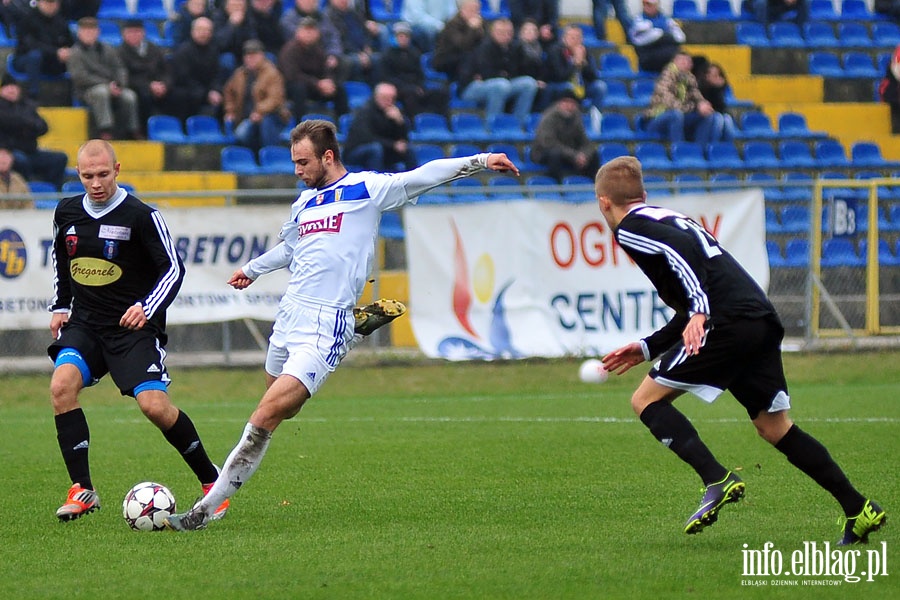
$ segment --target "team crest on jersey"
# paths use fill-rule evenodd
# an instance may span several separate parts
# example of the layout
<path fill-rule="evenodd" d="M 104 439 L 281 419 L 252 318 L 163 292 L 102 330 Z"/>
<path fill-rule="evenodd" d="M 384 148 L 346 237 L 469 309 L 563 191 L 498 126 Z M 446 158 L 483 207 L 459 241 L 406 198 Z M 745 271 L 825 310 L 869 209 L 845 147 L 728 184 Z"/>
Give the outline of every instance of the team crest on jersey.
<path fill-rule="evenodd" d="M 67 254 L 70 257 L 74 256 L 77 250 L 78 238 L 76 235 L 66 235 L 65 242 Z"/>
<path fill-rule="evenodd" d="M 324 201 L 325 197 L 325 193 L 320 193 L 316 195 L 315 201 L 316 205 L 321 205 Z"/>
<path fill-rule="evenodd" d="M 342 199 L 343 193 L 343 188 L 338 188 L 336 189 L 335 190 L 334 197 L 334 201 L 339 203 Z"/>
<path fill-rule="evenodd" d="M 103 255 L 106 259 L 110 260 L 114 258 L 118 255 L 119 249 L 119 242 L 112 240 L 106 240 L 104 244 Z"/>

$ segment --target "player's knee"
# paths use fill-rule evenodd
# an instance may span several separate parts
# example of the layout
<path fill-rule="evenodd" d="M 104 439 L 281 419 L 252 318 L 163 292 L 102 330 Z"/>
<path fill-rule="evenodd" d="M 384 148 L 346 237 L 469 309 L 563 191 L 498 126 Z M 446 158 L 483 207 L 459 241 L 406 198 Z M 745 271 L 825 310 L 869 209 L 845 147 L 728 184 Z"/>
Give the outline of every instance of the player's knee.
<path fill-rule="evenodd" d="M 640 416 L 643 411 L 650 403 L 648 399 L 639 393 L 635 392 L 631 398 L 631 406 L 636 415 Z"/>
<path fill-rule="evenodd" d="M 67 377 L 63 374 L 55 373 L 50 382 L 50 391 L 51 401 L 56 414 L 69 411 L 77 406 L 77 394 L 81 387 L 77 377 Z"/>

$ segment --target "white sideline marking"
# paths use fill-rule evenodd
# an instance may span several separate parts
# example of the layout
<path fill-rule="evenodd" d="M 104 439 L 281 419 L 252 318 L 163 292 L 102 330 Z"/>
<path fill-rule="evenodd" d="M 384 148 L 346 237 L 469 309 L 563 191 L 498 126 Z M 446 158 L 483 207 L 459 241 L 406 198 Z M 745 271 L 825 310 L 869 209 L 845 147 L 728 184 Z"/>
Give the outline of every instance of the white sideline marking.
<path fill-rule="evenodd" d="M 414 417 L 388 417 L 304 418 L 300 416 L 294 422 L 319 423 L 364 423 L 387 422 L 433 423 L 594 423 L 628 424 L 640 422 L 636 416 L 632 418 L 587 416 L 577 417 Z M 805 418 L 799 422 L 804 423 L 899 423 L 900 418 L 885 417 L 863 418 L 854 418 Z M 693 423 L 749 424 L 749 418 L 722 418 L 720 419 L 691 419 Z M 204 418 L 203 422 L 233 423 L 246 422 L 246 419 L 214 418 Z M 146 419 L 136 418 L 134 419 L 115 419 L 115 423 L 145 423 Z"/>

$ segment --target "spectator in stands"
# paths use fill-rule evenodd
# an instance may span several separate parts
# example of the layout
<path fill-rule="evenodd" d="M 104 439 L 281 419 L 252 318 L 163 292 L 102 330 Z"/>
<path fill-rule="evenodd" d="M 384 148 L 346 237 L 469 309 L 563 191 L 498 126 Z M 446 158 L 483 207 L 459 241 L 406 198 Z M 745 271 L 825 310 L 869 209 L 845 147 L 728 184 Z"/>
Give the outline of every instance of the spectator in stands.
<path fill-rule="evenodd" d="M 442 31 L 445 25 L 457 12 L 457 0 L 403 0 L 400 17 L 412 27 L 412 42 L 422 53 L 433 52 L 438 34 Z"/>
<path fill-rule="evenodd" d="M 540 42 L 546 46 L 555 42 L 559 16 L 559 0 L 508 0 L 510 16 L 514 28 L 518 31 L 526 20 L 532 20 L 538 25 Z"/>
<path fill-rule="evenodd" d="M 599 167 L 599 158 L 596 145 L 588 138 L 579 106 L 579 100 L 571 90 L 565 90 L 554 105 L 544 111 L 536 129 L 531 148 L 532 157 L 535 162 L 547 166 L 549 175 L 560 181 L 567 175 L 581 175 L 592 178 Z"/>
<path fill-rule="evenodd" d="M 100 8 L 103 0 L 62 0 L 62 13 L 68 21 L 77 21 L 83 17 L 97 17 Z"/>
<path fill-rule="evenodd" d="M 285 86 L 283 76 L 265 55 L 264 46 L 259 40 L 248 40 L 242 47 L 243 65 L 235 70 L 224 86 L 224 117 L 227 123 L 232 124 L 235 137 L 238 143 L 251 148 L 255 151 L 264 146 L 278 144 L 280 132 L 287 124 L 290 114 L 285 97 Z"/>
<path fill-rule="evenodd" d="M 540 39 L 540 32 L 536 21 L 527 18 L 518 29 L 517 40 L 516 44 L 520 57 L 521 73 L 532 76 L 538 83 L 540 91 L 544 88 L 545 66 L 546 53 Z"/>
<path fill-rule="evenodd" d="M 342 53 L 342 47 L 340 37 L 337 31 L 325 17 L 320 8 L 319 0 L 295 0 L 294 6 L 283 13 L 280 22 L 284 39 L 290 41 L 293 37 L 302 18 L 309 17 L 315 19 L 328 60 L 330 69 L 338 68 L 339 58 Z"/>
<path fill-rule="evenodd" d="M 599 111 L 602 107 L 607 88 L 607 84 L 598 77 L 599 70 L 592 56 L 583 43 L 583 30 L 577 25 L 568 25 L 563 30 L 560 42 L 549 49 L 547 53 L 546 70 L 547 84 L 545 90 L 546 106 L 552 103 L 565 92 L 572 91 L 579 102 L 587 98 L 593 107 Z"/>
<path fill-rule="evenodd" d="M 280 19 L 284 11 L 280 0 L 250 0 L 249 16 L 254 24 L 259 39 L 264 45 L 266 52 L 277 55 L 288 37 L 284 37 L 280 24 Z"/>
<path fill-rule="evenodd" d="M 458 12 L 446 23 L 443 29 L 437 37 L 431 66 L 436 70 L 447 74 L 451 81 L 459 82 L 462 76 L 461 67 L 469 63 L 476 47 L 482 42 L 485 36 L 484 23 L 481 14 L 481 0 L 460 0 Z"/>
<path fill-rule="evenodd" d="M 68 65 L 75 96 L 87 106 L 93 119 L 100 139 L 110 140 L 123 134 L 132 139 L 144 139 L 139 119 L 137 94 L 128 85 L 128 73 L 115 48 L 99 41 L 99 24 L 95 17 L 84 17 L 78 21 L 76 34 L 77 40 L 72 50 Z"/>
<path fill-rule="evenodd" d="M 628 35 L 637 55 L 640 69 L 647 72 L 658 73 L 669 63 L 680 49 L 681 44 L 685 42 L 686 37 L 678 22 L 660 12 L 659 0 L 642 0 L 643 13 L 633 23 Z"/>
<path fill-rule="evenodd" d="M 874 0 L 874 12 L 884 15 L 892 21 L 896 22 L 900 21 L 900 0 Z"/>
<path fill-rule="evenodd" d="M 195 19 L 202 17 L 212 18 L 212 14 L 208 0 L 188 0 L 178 5 L 177 11 L 172 19 L 171 35 L 174 46 L 177 47 L 191 38 L 191 28 Z"/>
<path fill-rule="evenodd" d="M 13 169 L 14 157 L 11 151 L 4 147 L 0 146 L 0 209 L 16 209 L 27 208 L 32 203 L 26 198 L 30 197 L 30 189 L 24 177 Z M 11 196 L 21 196 L 21 198 L 13 199 L 4 198 L 8 195 Z"/>
<path fill-rule="evenodd" d="M 381 82 L 375 86 L 372 97 L 363 105 L 354 111 L 344 147 L 344 158 L 347 164 L 357 165 L 365 170 L 385 172 L 396 172 L 412 170 L 416 165 L 415 157 L 409 145 L 409 123 L 397 105 L 397 89 L 391 83 Z"/>
<path fill-rule="evenodd" d="M 713 135 L 721 141 L 734 141 L 736 129 L 733 118 L 728 111 L 727 97 L 728 83 L 723 67 L 717 63 L 709 62 L 705 56 L 695 56 L 691 59 L 693 64 L 692 71 L 697 81 L 699 89 L 703 97 L 711 104 L 713 108 L 721 117 L 721 131 Z"/>
<path fill-rule="evenodd" d="M 250 40 L 259 38 L 252 18 L 248 13 L 247 0 L 226 0 L 222 8 L 214 11 L 213 16 L 215 42 L 220 54 L 220 63 L 225 74 L 230 75 L 241 61 L 243 45 Z"/>
<path fill-rule="evenodd" d="M 31 7 L 29 0 L 0 0 L 0 24 L 9 38 L 15 38 L 15 32 L 18 23 L 29 11 Z"/>
<path fill-rule="evenodd" d="M 633 20 L 627 6 L 626 0 L 592 0 L 592 12 L 593 24 L 595 35 L 599 40 L 607 40 L 606 21 L 608 14 L 610 4 L 613 7 L 616 17 L 620 24 L 624 33 L 627 37 L 633 25 Z"/>
<path fill-rule="evenodd" d="M 889 104 L 891 116 L 891 125 L 892 133 L 900 133 L 900 44 L 893 51 L 884 76 L 879 85 L 879 93 L 882 101 Z"/>
<path fill-rule="evenodd" d="M 39 91 L 39 82 L 43 75 L 55 76 L 63 74 L 66 70 L 74 41 L 67 20 L 60 12 L 60 0 L 38 0 L 35 7 L 26 12 L 17 25 L 17 44 L 12 63 L 16 70 L 24 72 L 28 81 L 27 92 L 32 98 L 37 98 Z"/>
<path fill-rule="evenodd" d="M 512 22 L 506 18 L 499 18 L 491 23 L 488 37 L 482 41 L 465 70 L 460 83 L 462 89 L 461 98 L 484 107 L 486 122 L 490 123 L 494 117 L 502 112 L 507 102 L 512 102 L 514 114 L 523 126 L 527 125 L 534 100 L 538 90 L 538 83 L 533 77 L 522 74 L 521 55 L 513 39 L 514 33 Z"/>
<path fill-rule="evenodd" d="M 803 25 L 808 19 L 808 5 L 807 0 L 748 0 L 758 21 L 765 24 L 783 20 L 790 20 L 795 22 L 799 25 Z"/>
<path fill-rule="evenodd" d="M 278 65 L 284 77 L 287 96 L 291 103 L 295 119 L 299 122 L 310 109 L 310 102 L 333 102 L 335 114 L 341 115 L 349 112 L 347 93 L 344 88 L 339 64 L 333 55 L 328 55 L 322 41 L 318 22 L 312 17 L 304 17 L 299 23 L 292 39 L 286 43 L 279 54 Z"/>
<path fill-rule="evenodd" d="M 198 114 L 220 117 L 223 98 L 221 91 L 223 78 L 220 69 L 219 52 L 213 40 L 214 26 L 212 20 L 206 17 L 199 17 L 192 22 L 190 39 L 178 46 L 171 60 L 172 70 L 172 88 L 170 92 L 174 114 L 184 121 L 187 117 Z"/>
<path fill-rule="evenodd" d="M 351 6 L 349 0 L 328 0 L 328 4 L 324 12 L 325 18 L 338 33 L 342 44 L 342 59 L 346 64 L 349 79 L 360 81 L 373 81 L 373 68 L 379 59 L 378 52 L 388 46 L 389 35 L 385 25 L 367 19 L 362 11 Z"/>
<path fill-rule="evenodd" d="M 715 112 L 714 107 L 701 95 L 696 79 L 691 71 L 692 65 L 691 55 L 680 51 L 663 70 L 657 79 L 646 116 L 649 120 L 646 125 L 647 131 L 659 134 L 669 142 L 693 141 L 704 145 L 721 140 L 722 116 Z"/>
<path fill-rule="evenodd" d="M 379 78 L 392 84 L 396 87 L 399 99 L 410 118 L 422 112 L 438 113 L 448 117 L 449 93 L 446 86 L 438 84 L 427 84 L 421 61 L 421 52 L 412 45 L 413 29 L 407 22 L 396 22 L 392 27 L 396 44 L 383 53 L 378 68 Z"/>
<path fill-rule="evenodd" d="M 172 83 L 171 70 L 165 53 L 161 48 L 146 40 L 146 34 L 143 21 L 139 19 L 131 19 L 124 21 L 122 28 L 123 42 L 118 49 L 119 56 L 127 71 L 129 87 L 137 93 L 140 121 L 145 128 L 148 117 L 157 114 L 173 114 L 169 96 Z"/>
<path fill-rule="evenodd" d="M 45 150 L 38 148 L 38 138 L 48 132 L 48 124 L 39 113 L 37 104 L 23 94 L 20 84 L 8 74 L 4 74 L 0 82 L 0 145 L 12 152 L 15 158 L 16 170 L 29 180 L 47 181 L 60 188 L 64 180 L 68 158 L 64 152 Z"/>

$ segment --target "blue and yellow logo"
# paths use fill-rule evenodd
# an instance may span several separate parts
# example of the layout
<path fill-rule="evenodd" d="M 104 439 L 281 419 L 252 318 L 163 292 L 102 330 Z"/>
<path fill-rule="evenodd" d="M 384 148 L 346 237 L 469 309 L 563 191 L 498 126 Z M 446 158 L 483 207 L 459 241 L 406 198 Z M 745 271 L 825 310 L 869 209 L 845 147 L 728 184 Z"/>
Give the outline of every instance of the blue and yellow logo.
<path fill-rule="evenodd" d="M 16 231 L 5 229 L 0 231 L 0 277 L 7 279 L 13 279 L 19 276 L 24 272 L 27 262 L 27 254 L 24 241 Z"/>

